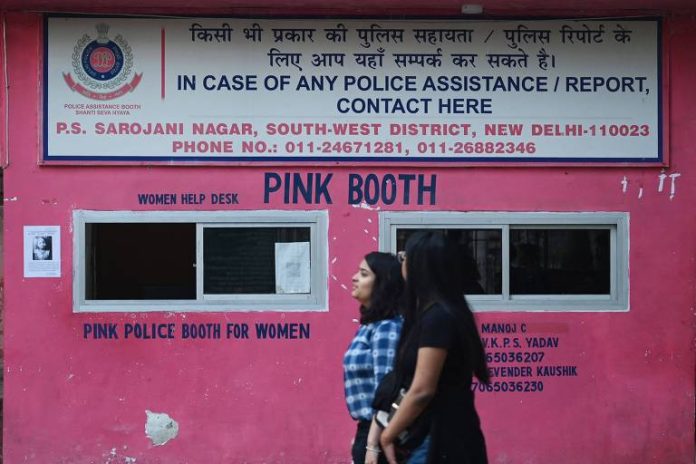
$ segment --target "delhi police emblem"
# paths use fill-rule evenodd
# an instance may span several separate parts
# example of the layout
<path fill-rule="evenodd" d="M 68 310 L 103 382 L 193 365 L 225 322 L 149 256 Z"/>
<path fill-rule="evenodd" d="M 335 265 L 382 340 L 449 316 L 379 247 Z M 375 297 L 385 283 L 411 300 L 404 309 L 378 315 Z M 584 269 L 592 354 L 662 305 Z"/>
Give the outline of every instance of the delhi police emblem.
<path fill-rule="evenodd" d="M 74 48 L 72 58 L 72 66 L 75 78 L 69 73 L 63 73 L 64 80 L 71 89 L 91 99 L 102 100 L 110 100 L 120 97 L 136 88 L 142 79 L 142 73 L 136 73 L 133 68 L 133 53 L 127 41 L 119 33 L 113 40 L 108 37 L 110 26 L 104 23 L 96 24 L 98 36 L 95 40 L 86 33 L 79 39 Z"/>

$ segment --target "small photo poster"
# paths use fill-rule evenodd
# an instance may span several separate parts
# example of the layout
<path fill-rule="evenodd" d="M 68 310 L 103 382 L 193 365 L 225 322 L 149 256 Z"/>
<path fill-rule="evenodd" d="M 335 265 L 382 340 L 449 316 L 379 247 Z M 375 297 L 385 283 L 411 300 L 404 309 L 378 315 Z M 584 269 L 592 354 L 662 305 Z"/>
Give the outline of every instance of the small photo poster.
<path fill-rule="evenodd" d="M 24 226 L 24 278 L 47 277 L 61 277 L 60 226 Z"/>

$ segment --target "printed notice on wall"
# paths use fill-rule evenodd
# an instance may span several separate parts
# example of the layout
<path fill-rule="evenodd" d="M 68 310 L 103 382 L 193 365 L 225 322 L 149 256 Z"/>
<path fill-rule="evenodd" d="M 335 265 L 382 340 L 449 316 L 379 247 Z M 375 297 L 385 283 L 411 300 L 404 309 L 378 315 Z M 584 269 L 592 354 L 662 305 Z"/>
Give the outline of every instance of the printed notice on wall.
<path fill-rule="evenodd" d="M 513 323 L 481 323 L 481 338 L 486 354 L 486 358 L 491 379 L 489 385 L 474 380 L 472 387 L 474 391 L 482 393 L 522 393 L 537 394 L 545 391 L 562 389 L 567 382 L 577 380 L 583 371 L 564 349 L 568 346 L 569 329 L 567 323 L 512 322 Z"/>
<path fill-rule="evenodd" d="M 45 277 L 61 277 L 60 226 L 24 226 L 24 278 Z"/>
<path fill-rule="evenodd" d="M 645 19 L 512 20 L 496 21 L 352 19 L 131 18 L 57 17 L 46 17 L 44 161 L 169 162 L 357 162 L 421 163 L 433 162 L 662 163 L 660 20 Z"/>
<path fill-rule="evenodd" d="M 297 293 L 310 293 L 310 253 L 309 242 L 294 242 L 292 243 L 275 243 L 275 267 L 276 293 L 280 294 Z"/>

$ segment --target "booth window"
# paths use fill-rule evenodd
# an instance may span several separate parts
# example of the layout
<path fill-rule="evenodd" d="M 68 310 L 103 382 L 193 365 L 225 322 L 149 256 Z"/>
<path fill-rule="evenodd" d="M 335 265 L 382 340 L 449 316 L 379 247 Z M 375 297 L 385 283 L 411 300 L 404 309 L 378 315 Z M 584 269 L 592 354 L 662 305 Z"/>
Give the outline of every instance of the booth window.
<path fill-rule="evenodd" d="M 444 235 L 460 247 L 463 277 L 467 282 L 465 292 L 474 310 L 512 310 L 531 311 L 538 310 L 581 311 L 628 310 L 628 219 L 625 213 L 440 213 L 383 212 L 380 217 L 382 249 L 397 251 L 403 250 L 409 237 L 417 231 L 430 230 Z"/>
<path fill-rule="evenodd" d="M 85 223 L 85 234 L 86 300 L 183 300 L 196 298 L 195 240 L 196 224 L 178 223 Z"/>
<path fill-rule="evenodd" d="M 75 238 L 74 276 L 74 311 L 146 311 L 325 310 L 327 275 L 327 224 L 325 212 L 284 212 L 278 211 L 248 212 L 115 212 L 75 211 L 74 216 Z"/>

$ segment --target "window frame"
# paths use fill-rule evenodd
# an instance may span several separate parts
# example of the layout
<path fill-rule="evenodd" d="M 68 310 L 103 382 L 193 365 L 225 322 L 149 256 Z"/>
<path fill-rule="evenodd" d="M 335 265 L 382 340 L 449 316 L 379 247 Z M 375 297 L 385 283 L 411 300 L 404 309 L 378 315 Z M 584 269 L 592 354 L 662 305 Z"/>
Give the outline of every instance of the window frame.
<path fill-rule="evenodd" d="M 328 283 L 328 215 L 326 210 L 303 211 L 106 211 L 74 210 L 73 218 L 73 313 L 92 312 L 230 312 L 253 311 L 327 311 Z M 196 300 L 86 300 L 86 225 L 91 223 L 190 223 L 196 226 Z M 202 281 L 203 277 L 203 228 L 208 226 L 217 227 L 305 227 L 310 229 L 310 294 L 247 294 L 225 295 L 203 295 Z"/>
<path fill-rule="evenodd" d="M 508 312 L 512 311 L 533 312 L 620 312 L 629 310 L 629 214 L 622 212 L 381 212 L 379 216 L 380 250 L 396 252 L 397 229 L 442 229 L 449 228 L 472 229 L 502 229 L 501 257 L 502 281 L 502 293 L 494 295 L 468 295 L 467 300 L 475 312 Z M 510 229 L 608 229 L 610 233 L 610 295 L 564 295 L 560 294 L 542 295 L 510 295 Z"/>

